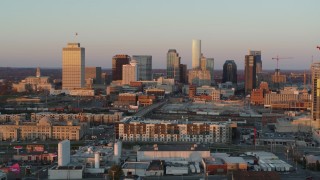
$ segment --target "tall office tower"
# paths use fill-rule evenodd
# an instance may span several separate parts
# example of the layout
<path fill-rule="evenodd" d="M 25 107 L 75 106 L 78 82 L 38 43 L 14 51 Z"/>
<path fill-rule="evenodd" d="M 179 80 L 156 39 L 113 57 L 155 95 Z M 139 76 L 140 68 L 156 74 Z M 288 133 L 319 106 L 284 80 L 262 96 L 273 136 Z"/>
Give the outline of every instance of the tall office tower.
<path fill-rule="evenodd" d="M 237 84 L 237 66 L 234 60 L 226 60 L 223 66 L 223 77 L 222 81 L 223 83 L 228 82 L 228 81 L 234 83 L 232 84 Z"/>
<path fill-rule="evenodd" d="M 62 89 L 72 89 L 83 88 L 85 85 L 85 48 L 81 47 L 80 48 L 80 43 L 68 43 L 67 47 L 63 48 L 62 57 Z"/>
<path fill-rule="evenodd" d="M 249 55 L 251 55 L 255 56 L 256 64 L 256 73 L 261 73 L 262 71 L 262 64 L 261 55 L 261 51 L 249 50 Z"/>
<path fill-rule="evenodd" d="M 207 61 L 206 57 L 203 56 L 203 54 L 201 54 L 200 62 L 200 66 L 201 70 L 207 70 Z"/>
<path fill-rule="evenodd" d="M 201 53 L 201 40 L 193 40 L 192 43 L 192 69 L 200 69 L 200 65 Z"/>
<path fill-rule="evenodd" d="M 37 78 L 41 77 L 41 72 L 39 66 L 36 70 L 36 76 Z"/>
<path fill-rule="evenodd" d="M 86 81 L 88 79 L 93 79 L 93 83 L 96 84 L 101 84 L 102 82 L 101 78 L 101 74 L 102 70 L 101 67 L 86 67 L 85 70 L 85 77 Z"/>
<path fill-rule="evenodd" d="M 117 54 L 119 55 L 115 55 L 112 59 L 112 80 L 114 81 L 118 80 L 122 80 L 122 71 L 123 65 L 128 64 L 129 64 L 130 60 L 131 60 L 130 56 L 122 54 Z"/>
<path fill-rule="evenodd" d="M 214 58 L 207 58 L 206 63 L 206 68 L 209 72 L 210 70 L 211 84 L 214 84 Z"/>
<path fill-rule="evenodd" d="M 183 83 L 187 83 L 188 82 L 187 75 L 187 65 L 185 64 L 180 64 L 180 82 Z"/>
<path fill-rule="evenodd" d="M 133 54 L 132 59 L 136 60 L 139 66 L 139 80 L 148 80 L 146 81 L 152 80 L 152 56 L 148 55 L 134 55 Z"/>
<path fill-rule="evenodd" d="M 180 80 L 180 63 L 181 57 L 180 59 L 179 55 L 175 49 L 169 49 L 168 53 L 167 54 L 167 78 L 173 78 L 174 80 L 179 82 Z"/>
<path fill-rule="evenodd" d="M 255 56 L 251 55 L 246 55 L 245 58 L 245 93 L 247 94 L 251 93 L 252 89 L 255 89 L 256 87 L 256 65 Z"/>
<path fill-rule="evenodd" d="M 320 128 L 320 62 L 316 62 L 311 65 L 312 83 L 312 89 L 311 93 L 312 97 L 312 104 L 311 117 L 313 125 L 313 128 L 318 129 Z"/>
<path fill-rule="evenodd" d="M 139 69 L 138 65 L 139 66 L 136 60 L 131 60 L 130 64 L 127 64 L 123 65 L 122 72 L 122 84 L 125 85 L 129 85 L 130 83 L 130 82 L 139 80 Z"/>

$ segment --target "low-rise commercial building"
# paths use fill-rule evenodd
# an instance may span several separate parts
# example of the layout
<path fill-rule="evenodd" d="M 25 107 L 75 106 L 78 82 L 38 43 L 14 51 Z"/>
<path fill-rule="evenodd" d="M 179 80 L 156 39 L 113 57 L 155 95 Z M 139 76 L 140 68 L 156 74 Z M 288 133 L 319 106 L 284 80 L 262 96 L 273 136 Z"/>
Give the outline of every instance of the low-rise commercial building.
<path fill-rule="evenodd" d="M 298 91 L 294 89 L 290 89 L 286 88 L 284 90 L 280 91 L 280 93 L 273 92 L 265 95 L 264 103 L 264 107 L 268 108 L 277 109 L 304 109 L 310 109 L 311 107 L 311 98 L 310 94 L 307 93 L 302 91 Z"/>
<path fill-rule="evenodd" d="M 138 105 L 141 106 L 148 106 L 153 104 L 156 99 L 157 98 L 153 95 L 139 95 L 138 98 Z"/>
<path fill-rule="evenodd" d="M 222 174 L 226 174 L 227 172 L 227 164 L 221 159 L 223 158 L 215 157 L 209 157 L 207 158 L 203 158 L 202 163 L 202 164 L 204 168 L 205 173 L 207 173 L 209 175 Z"/>
<path fill-rule="evenodd" d="M 142 146 L 137 152 L 137 161 L 149 161 L 154 160 L 175 161 L 180 161 L 197 162 L 201 162 L 203 157 L 204 158 L 210 157 L 210 150 L 208 147 L 200 145 L 192 144 L 188 144 L 174 145 L 176 146 L 170 145 L 158 145 L 156 144 L 152 146 Z"/>
<path fill-rule="evenodd" d="M 311 121 L 310 117 L 302 116 L 304 117 L 297 117 L 289 118 L 291 117 L 282 118 L 278 118 L 276 123 L 275 126 L 275 131 L 278 132 L 310 132 L 311 128 L 312 128 Z"/>
<path fill-rule="evenodd" d="M 145 92 L 147 95 L 153 95 L 158 99 L 164 99 L 165 94 L 165 90 L 164 89 L 154 88 L 149 88 L 151 89 L 146 89 Z"/>

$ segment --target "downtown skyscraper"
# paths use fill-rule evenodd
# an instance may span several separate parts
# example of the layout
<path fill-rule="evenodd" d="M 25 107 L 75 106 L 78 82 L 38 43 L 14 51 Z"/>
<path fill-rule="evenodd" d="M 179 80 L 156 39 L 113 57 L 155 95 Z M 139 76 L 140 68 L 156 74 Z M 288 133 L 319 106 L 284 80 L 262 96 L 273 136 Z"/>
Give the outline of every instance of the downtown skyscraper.
<path fill-rule="evenodd" d="M 255 56 L 256 64 L 256 73 L 261 73 L 262 71 L 262 64 L 261 55 L 261 51 L 251 50 L 249 50 L 249 55 L 251 55 Z"/>
<path fill-rule="evenodd" d="M 62 53 L 62 89 L 69 89 L 67 90 L 82 88 L 85 86 L 85 48 L 81 47 L 80 48 L 80 43 L 69 43 L 68 42 L 67 47 L 63 48 Z"/>
<path fill-rule="evenodd" d="M 192 71 L 191 69 L 188 73 L 188 83 L 197 86 L 202 86 L 206 85 L 210 86 L 212 84 L 211 73 L 207 67 L 208 63 L 207 64 L 207 59 L 202 55 L 201 50 L 201 40 L 192 40 Z"/>
<path fill-rule="evenodd" d="M 139 69 L 139 79 L 137 80 L 148 81 L 152 80 L 152 56 L 148 55 L 134 55 L 133 54 L 132 59 L 137 61 Z"/>
<path fill-rule="evenodd" d="M 169 49 L 168 53 L 167 54 L 167 78 L 171 78 L 179 82 L 180 80 L 180 64 L 181 58 L 175 49 Z"/>
<path fill-rule="evenodd" d="M 312 98 L 312 102 L 311 117 L 313 125 L 313 128 L 318 129 L 320 128 L 320 63 L 318 62 L 311 64 L 311 69 L 312 87 L 311 94 Z"/>
<path fill-rule="evenodd" d="M 245 79 L 244 77 L 245 83 L 245 92 L 246 94 L 250 94 L 252 90 L 256 88 L 256 60 L 254 55 L 246 55 L 245 58 Z"/>
<path fill-rule="evenodd" d="M 201 40 L 192 40 L 192 69 L 200 69 L 201 61 Z"/>
<path fill-rule="evenodd" d="M 122 72 L 122 84 L 125 85 L 129 85 L 130 83 L 131 82 L 139 80 L 139 65 L 136 60 L 132 60 L 131 59 L 130 64 L 127 64 L 123 65 Z"/>
<path fill-rule="evenodd" d="M 130 60 L 131 60 L 130 56 L 124 54 L 121 54 L 113 56 L 112 61 L 112 79 L 113 81 L 122 80 L 122 71 L 123 65 L 128 64 L 129 64 Z"/>
<path fill-rule="evenodd" d="M 223 66 L 223 76 L 222 81 L 223 83 L 228 82 L 232 82 L 233 84 L 237 84 L 237 66 L 234 60 L 226 60 Z"/>

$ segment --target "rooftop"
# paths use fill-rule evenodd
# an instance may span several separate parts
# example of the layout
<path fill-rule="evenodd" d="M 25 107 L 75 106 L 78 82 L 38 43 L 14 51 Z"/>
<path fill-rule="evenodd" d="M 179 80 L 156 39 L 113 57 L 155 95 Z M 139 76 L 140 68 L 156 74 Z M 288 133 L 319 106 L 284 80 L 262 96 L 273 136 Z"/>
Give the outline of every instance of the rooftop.
<path fill-rule="evenodd" d="M 247 179 L 254 180 L 280 180 L 280 176 L 277 172 L 273 171 L 268 172 L 264 171 L 234 171 L 232 177 L 233 175 L 233 180 L 249 180 Z"/>
<path fill-rule="evenodd" d="M 227 164 L 232 163 L 245 163 L 246 165 L 246 161 L 241 157 L 229 157 L 225 156 L 227 157 L 222 157 L 223 159 Z"/>
<path fill-rule="evenodd" d="M 97 152 L 107 155 L 105 156 L 112 155 L 113 155 L 113 147 L 97 146 L 83 146 L 85 147 L 81 147 L 74 155 L 71 156 L 74 158 L 93 158 L 96 152 Z"/>
<path fill-rule="evenodd" d="M 121 167 L 124 169 L 147 169 L 149 167 L 149 163 L 147 162 L 127 162 Z"/>
<path fill-rule="evenodd" d="M 217 158 L 209 157 L 207 158 L 203 158 L 204 162 L 208 165 L 220 165 L 225 164 L 223 160 L 221 158 Z"/>
<path fill-rule="evenodd" d="M 126 123 L 132 124 L 136 123 L 145 124 L 200 124 L 217 125 L 221 125 L 232 124 L 233 122 L 226 121 L 220 122 L 221 121 L 217 122 L 199 121 L 195 121 L 177 120 L 166 120 L 148 119 L 143 119 L 139 117 L 126 117 L 121 120 L 122 123 Z"/>
<path fill-rule="evenodd" d="M 157 151 L 210 151 L 209 148 L 203 145 L 196 145 L 191 144 L 187 145 L 157 145 L 149 146 L 151 145 L 142 146 L 139 151 L 153 151 L 157 148 L 156 152 Z M 194 150 L 191 149 L 194 148 Z"/>

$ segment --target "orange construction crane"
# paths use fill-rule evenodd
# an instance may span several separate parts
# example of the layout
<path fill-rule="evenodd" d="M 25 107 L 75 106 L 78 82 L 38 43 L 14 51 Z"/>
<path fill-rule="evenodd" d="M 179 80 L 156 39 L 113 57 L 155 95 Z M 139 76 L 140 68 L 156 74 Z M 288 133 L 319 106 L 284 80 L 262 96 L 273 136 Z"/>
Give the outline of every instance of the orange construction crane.
<path fill-rule="evenodd" d="M 279 70 L 278 65 L 279 60 L 284 59 L 292 59 L 292 57 L 281 57 L 281 58 L 277 56 L 277 57 L 271 59 L 276 60 L 277 60 L 277 70 L 278 68 Z"/>

